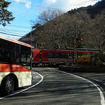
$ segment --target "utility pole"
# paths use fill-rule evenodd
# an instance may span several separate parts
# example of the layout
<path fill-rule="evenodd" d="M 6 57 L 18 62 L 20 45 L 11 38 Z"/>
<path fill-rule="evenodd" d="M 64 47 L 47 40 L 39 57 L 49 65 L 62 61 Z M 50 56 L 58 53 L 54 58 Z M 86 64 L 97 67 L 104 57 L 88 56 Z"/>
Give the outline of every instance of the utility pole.
<path fill-rule="evenodd" d="M 77 48 L 77 25 L 75 25 L 75 29 L 74 42 L 74 63 L 76 63 L 77 57 L 77 50 L 76 52 Z"/>

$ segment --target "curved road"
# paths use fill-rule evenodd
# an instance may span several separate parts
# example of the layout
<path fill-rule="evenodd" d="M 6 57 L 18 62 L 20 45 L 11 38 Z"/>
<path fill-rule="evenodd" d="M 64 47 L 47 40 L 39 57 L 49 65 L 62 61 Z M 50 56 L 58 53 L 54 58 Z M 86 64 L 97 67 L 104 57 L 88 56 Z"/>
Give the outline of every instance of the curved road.
<path fill-rule="evenodd" d="M 47 68 L 41 67 L 43 68 L 33 68 L 34 74 L 33 72 L 34 78 L 33 85 L 37 83 L 37 82 L 41 80 L 41 77 L 36 72 L 40 73 L 44 78 L 42 82 L 41 83 L 36 85 L 32 88 L 28 90 L 22 92 L 13 96 L 0 100 L 0 105 L 105 105 L 104 101 L 104 97 L 102 92 L 98 87 L 86 80 L 82 78 L 80 78 L 71 74 L 66 73 L 62 72 L 59 71 L 53 68 Z"/>

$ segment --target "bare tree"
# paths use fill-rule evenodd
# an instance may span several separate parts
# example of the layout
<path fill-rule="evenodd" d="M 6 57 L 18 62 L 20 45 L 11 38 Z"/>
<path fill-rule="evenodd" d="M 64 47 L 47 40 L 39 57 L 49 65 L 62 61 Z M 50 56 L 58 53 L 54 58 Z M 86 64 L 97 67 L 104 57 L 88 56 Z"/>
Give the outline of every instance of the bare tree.
<path fill-rule="evenodd" d="M 48 22 L 49 21 L 50 21 L 63 14 L 64 12 L 60 10 L 53 10 L 47 9 L 49 10 L 44 11 L 41 13 L 40 14 L 36 20 L 34 22 L 33 20 L 31 21 L 33 25 L 32 28 L 34 29 L 38 28 L 36 27 L 39 26 L 39 24 L 42 25 Z"/>

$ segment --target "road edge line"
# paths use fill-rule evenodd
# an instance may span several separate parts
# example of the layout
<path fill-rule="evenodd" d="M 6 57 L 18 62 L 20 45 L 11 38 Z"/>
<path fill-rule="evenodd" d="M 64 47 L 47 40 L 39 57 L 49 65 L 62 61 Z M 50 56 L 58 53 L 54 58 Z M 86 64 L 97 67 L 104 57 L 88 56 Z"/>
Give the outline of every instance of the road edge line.
<path fill-rule="evenodd" d="M 100 95 L 101 101 L 101 105 L 105 105 L 105 100 L 104 95 L 100 86 L 96 84 L 92 81 L 90 81 L 90 80 L 85 78 L 81 76 L 79 76 L 75 74 L 70 73 L 63 71 L 57 70 L 63 73 L 66 73 L 74 76 L 81 79 L 86 81 L 92 84 L 94 85 L 92 86 L 95 86 L 98 90 Z"/>
<path fill-rule="evenodd" d="M 41 77 L 41 80 L 35 84 L 30 86 L 30 87 L 24 89 L 18 92 L 16 92 L 12 94 L 2 97 L 0 97 L 0 100 L 13 96 L 23 92 L 32 88 L 36 86 L 42 82 L 44 78 L 42 75 L 37 72 L 33 72 L 36 73 Z"/>

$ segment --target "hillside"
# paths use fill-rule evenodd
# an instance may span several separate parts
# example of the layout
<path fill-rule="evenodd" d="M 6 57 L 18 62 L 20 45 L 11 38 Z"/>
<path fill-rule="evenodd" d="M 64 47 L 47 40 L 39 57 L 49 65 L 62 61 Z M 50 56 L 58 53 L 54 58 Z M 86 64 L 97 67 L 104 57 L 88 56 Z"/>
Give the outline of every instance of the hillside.
<path fill-rule="evenodd" d="M 36 47 L 34 48 L 40 48 L 40 46 L 42 46 L 46 49 L 67 49 L 74 46 L 73 45 L 74 36 L 76 36 L 78 40 L 77 41 L 77 47 L 93 48 L 102 49 L 100 50 L 105 50 L 105 0 L 102 1 L 97 3 L 93 6 L 83 7 L 69 11 L 66 13 L 54 19 L 39 27 L 32 31 L 22 38 L 19 40 L 31 44 L 30 40 L 32 40 L 32 45 Z M 83 40 L 81 41 L 79 40 L 82 36 Z"/>

